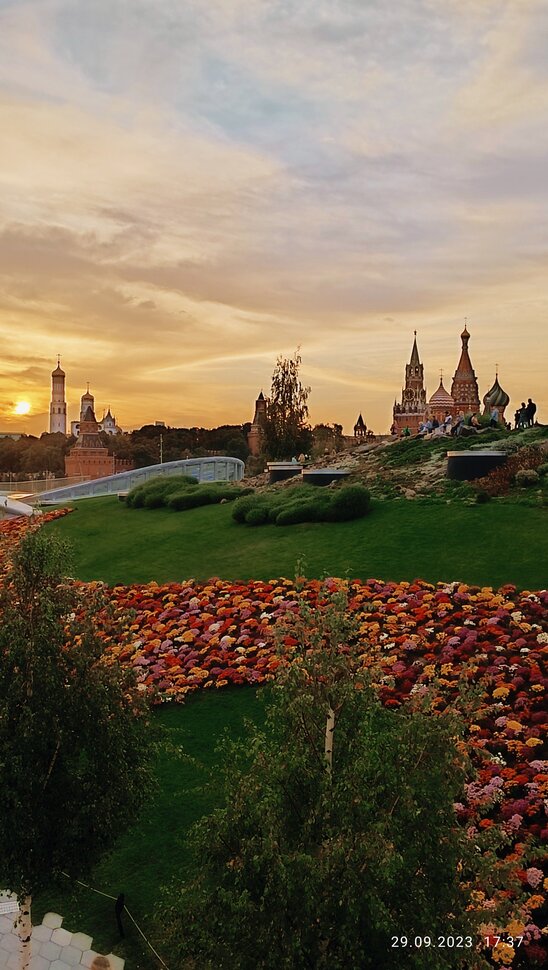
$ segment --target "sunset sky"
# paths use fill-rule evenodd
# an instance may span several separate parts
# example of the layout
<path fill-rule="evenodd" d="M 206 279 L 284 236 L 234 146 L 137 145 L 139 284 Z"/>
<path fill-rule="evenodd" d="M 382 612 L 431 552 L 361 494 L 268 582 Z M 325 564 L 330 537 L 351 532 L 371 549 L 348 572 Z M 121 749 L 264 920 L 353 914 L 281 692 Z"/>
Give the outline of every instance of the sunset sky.
<path fill-rule="evenodd" d="M 548 422 L 547 364 L 548 360 L 548 3 L 544 0 L 0 0 L 0 430 L 47 431 L 51 371 L 61 353 L 71 419 L 77 416 L 79 398 L 89 380 L 99 414 L 109 404 L 126 430 L 157 419 L 181 427 L 250 421 L 258 390 L 268 391 L 276 357 L 301 347 L 303 380 L 311 386 L 311 420 L 341 422 L 349 434 L 359 411 L 373 431 L 387 432 L 416 329 L 429 395 L 437 388 L 441 368 L 448 388 L 457 363 L 464 316 L 471 334 L 470 351 L 483 395 L 493 381 L 497 362 L 501 384 L 511 397 L 511 410 L 530 395 L 537 401 L 540 421 Z M 13 414 L 22 401 L 32 405 L 29 415 Z"/>

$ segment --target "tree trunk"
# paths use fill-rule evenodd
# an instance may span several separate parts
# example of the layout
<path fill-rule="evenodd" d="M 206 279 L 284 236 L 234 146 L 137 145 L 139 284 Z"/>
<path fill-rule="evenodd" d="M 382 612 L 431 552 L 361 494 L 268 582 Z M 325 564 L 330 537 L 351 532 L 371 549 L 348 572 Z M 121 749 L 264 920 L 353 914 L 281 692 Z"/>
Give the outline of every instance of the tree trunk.
<path fill-rule="evenodd" d="M 335 712 L 330 705 L 327 715 L 325 738 L 325 745 L 324 752 L 329 774 L 331 775 L 332 771 L 333 749 L 333 736 L 335 725 Z"/>
<path fill-rule="evenodd" d="M 19 970 L 30 970 L 32 942 L 31 937 L 32 933 L 31 910 L 32 897 L 28 895 L 21 898 L 20 903 L 20 910 L 16 922 L 16 926 L 20 944 L 20 955 Z"/>

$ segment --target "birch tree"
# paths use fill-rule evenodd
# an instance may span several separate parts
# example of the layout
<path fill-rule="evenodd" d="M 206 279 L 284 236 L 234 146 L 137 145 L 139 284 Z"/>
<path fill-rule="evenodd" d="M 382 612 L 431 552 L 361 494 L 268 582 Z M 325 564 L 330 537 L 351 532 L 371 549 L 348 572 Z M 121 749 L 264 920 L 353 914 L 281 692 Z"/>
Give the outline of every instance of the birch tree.
<path fill-rule="evenodd" d="M 12 567 L 0 591 L 0 781 L 3 833 L 0 843 L 0 886 L 17 894 L 21 906 L 17 924 L 20 942 L 20 970 L 29 969 L 31 956 L 31 920 L 33 896 L 55 883 L 63 872 L 80 879 L 112 845 L 142 804 L 150 785 L 146 708 L 130 674 L 104 659 L 104 644 L 94 631 L 93 616 L 103 605 L 97 595 L 65 578 L 69 553 L 64 541 L 40 528 L 25 535 L 13 558 Z"/>
<path fill-rule="evenodd" d="M 273 375 L 264 431 L 265 449 L 268 457 L 275 459 L 290 459 L 302 452 L 306 453 L 311 446 L 312 436 L 308 418 L 308 399 L 311 388 L 303 385 L 298 374 L 302 361 L 298 349 L 292 358 L 278 357 Z"/>

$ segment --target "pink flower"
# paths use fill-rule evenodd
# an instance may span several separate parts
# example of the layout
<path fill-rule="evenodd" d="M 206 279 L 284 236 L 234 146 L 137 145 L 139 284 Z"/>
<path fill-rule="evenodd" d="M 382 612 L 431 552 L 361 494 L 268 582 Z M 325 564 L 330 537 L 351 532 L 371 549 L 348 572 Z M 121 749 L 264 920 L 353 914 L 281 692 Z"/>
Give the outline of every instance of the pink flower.
<path fill-rule="evenodd" d="M 528 884 L 534 889 L 535 889 L 540 885 L 543 880 L 544 876 L 542 870 L 533 867 L 526 870 L 526 876 Z"/>

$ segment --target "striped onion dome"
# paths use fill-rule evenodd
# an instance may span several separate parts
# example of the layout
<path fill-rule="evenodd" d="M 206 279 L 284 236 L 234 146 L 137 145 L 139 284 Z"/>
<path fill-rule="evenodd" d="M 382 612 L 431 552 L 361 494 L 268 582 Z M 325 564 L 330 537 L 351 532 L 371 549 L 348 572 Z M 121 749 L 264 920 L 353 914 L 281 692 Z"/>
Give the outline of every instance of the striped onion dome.
<path fill-rule="evenodd" d="M 483 400 L 484 405 L 500 408 L 505 408 L 509 403 L 510 399 L 508 395 L 501 387 L 498 381 L 498 374 L 491 389 L 484 395 Z"/>
<path fill-rule="evenodd" d="M 440 383 L 438 388 L 434 393 L 429 400 L 429 405 L 438 407 L 442 409 L 445 408 L 450 410 L 450 409 L 454 408 L 454 400 L 444 387 L 442 379 L 440 379 Z"/>

